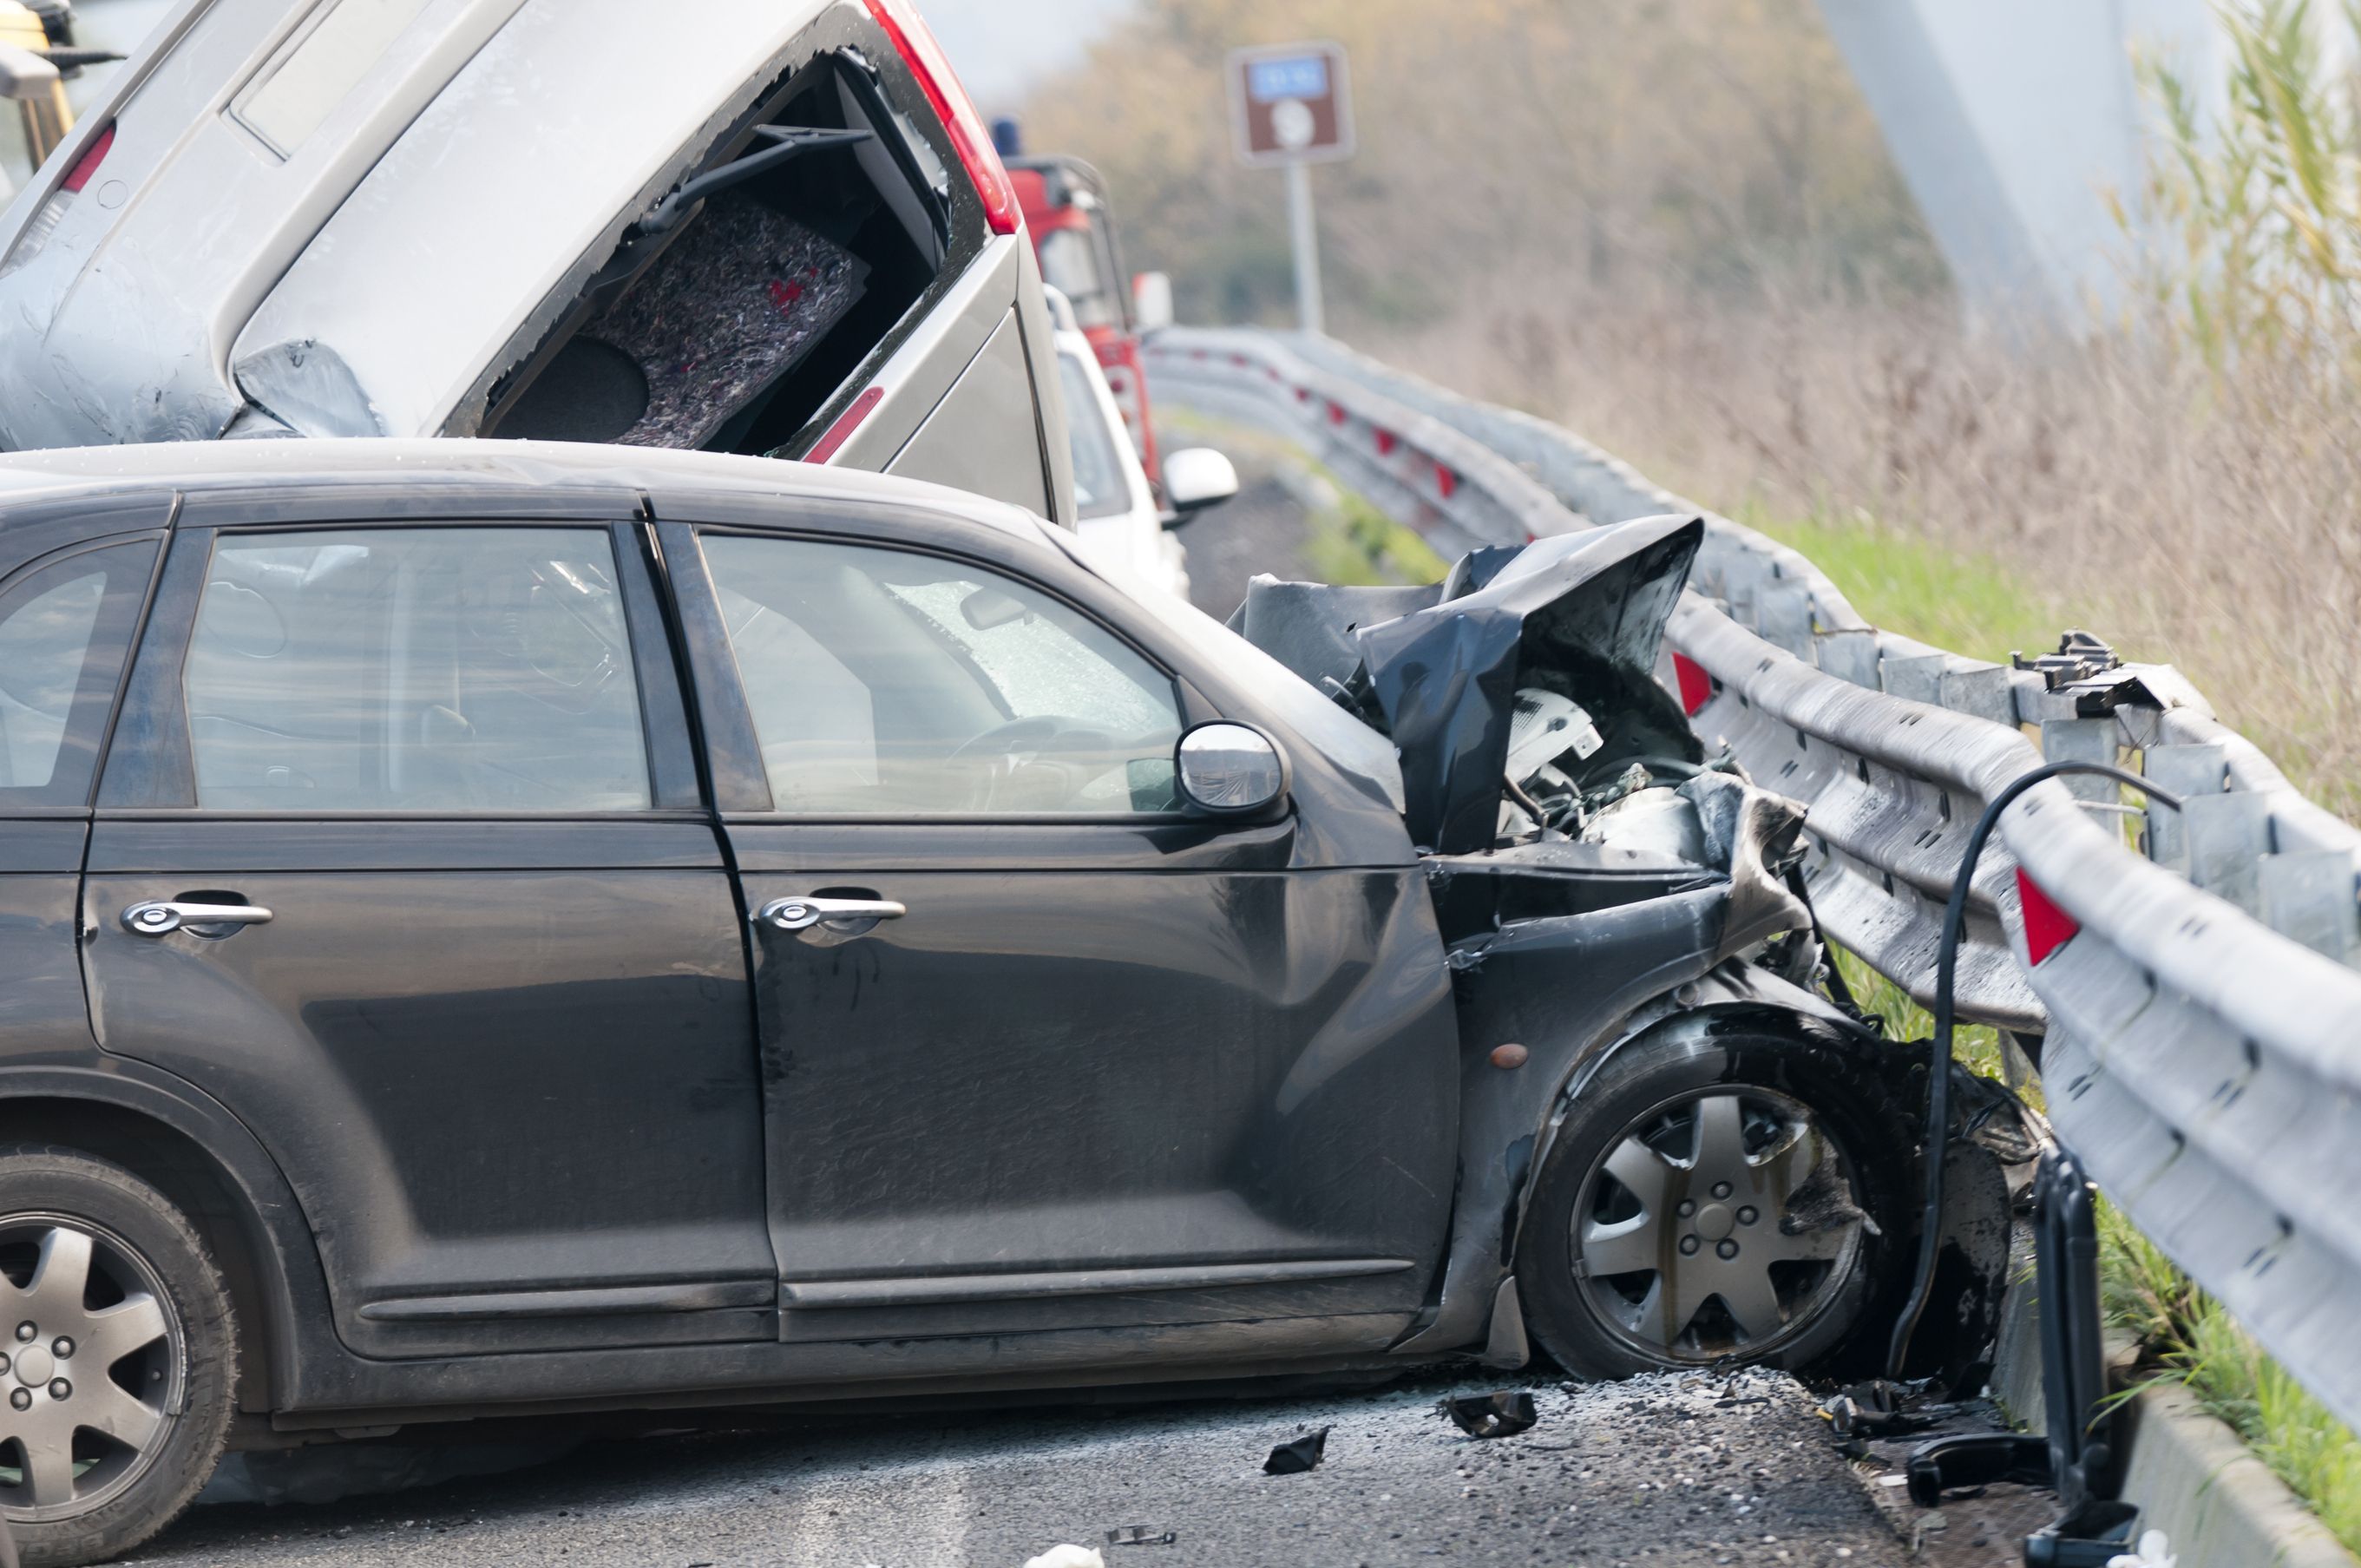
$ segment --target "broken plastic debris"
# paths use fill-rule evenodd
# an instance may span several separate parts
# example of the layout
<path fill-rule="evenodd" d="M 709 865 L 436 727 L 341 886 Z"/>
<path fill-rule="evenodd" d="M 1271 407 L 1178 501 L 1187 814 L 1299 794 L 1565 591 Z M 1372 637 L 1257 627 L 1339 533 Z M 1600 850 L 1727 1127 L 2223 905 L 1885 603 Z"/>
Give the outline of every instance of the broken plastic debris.
<path fill-rule="evenodd" d="M 1146 1525 L 1132 1525 L 1106 1530 L 1104 1534 L 1105 1542 L 1108 1547 L 1172 1545 L 1177 1540 L 1177 1533 L 1170 1530 L 1154 1532 Z"/>
<path fill-rule="evenodd" d="M 2108 1568 L 2176 1568 L 2177 1557 L 2169 1553 L 2168 1538 L 2164 1531 L 2152 1530 L 2141 1534 L 2136 1553 L 2118 1554 L 2109 1560 Z"/>
<path fill-rule="evenodd" d="M 1318 1466 L 1324 1457 L 1324 1444 L 1332 1428 L 1323 1426 L 1311 1433 L 1273 1448 L 1264 1465 L 1265 1474 L 1288 1475 L 1307 1472 Z"/>
<path fill-rule="evenodd" d="M 1503 1390 L 1483 1395 L 1446 1398 L 1439 1401 L 1439 1407 L 1461 1430 L 1472 1436 L 1485 1439 L 1507 1436 L 1526 1431 L 1535 1425 L 1539 1418 L 1532 1393 L 1521 1390 Z"/>
<path fill-rule="evenodd" d="M 1104 1555 L 1097 1550 L 1070 1543 L 1062 1543 L 1028 1560 L 1023 1568 L 1105 1568 Z"/>

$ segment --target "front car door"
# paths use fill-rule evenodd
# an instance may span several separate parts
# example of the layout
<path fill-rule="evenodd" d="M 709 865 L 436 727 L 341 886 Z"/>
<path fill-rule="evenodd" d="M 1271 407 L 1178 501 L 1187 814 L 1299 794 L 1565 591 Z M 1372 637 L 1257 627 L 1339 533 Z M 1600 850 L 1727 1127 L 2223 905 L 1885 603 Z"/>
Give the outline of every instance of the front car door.
<path fill-rule="evenodd" d="M 1052 1330 L 1118 1330 L 1094 1354 L 1170 1354 L 1175 1325 L 1202 1325 L 1231 1354 L 1374 1350 L 1393 1341 L 1424 1303 L 1447 1223 L 1455 1148 L 1455 1034 L 1441 945 L 1411 850 L 1392 808 L 1275 722 L 1297 766 L 1293 808 L 1251 824 L 1192 819 L 1173 807 L 1171 749 L 1186 723 L 1262 712 L 1248 693 L 1148 625 L 1148 616 L 1038 536 L 849 502 L 793 530 L 659 525 L 693 658 L 719 803 L 753 926 L 769 1122 L 771 1215 L 787 1341 L 841 1341 Z M 870 913 L 810 922 L 809 899 L 851 900 Z"/>
<path fill-rule="evenodd" d="M 477 523 L 244 522 L 263 506 L 196 500 L 175 533 L 108 758 L 91 839 L 82 914 L 92 1017 L 104 1049 L 172 1071 L 237 1111 L 282 1167 L 318 1239 L 341 1336 L 354 1351 L 384 1357 L 769 1337 L 774 1268 L 764 1228 L 760 1106 L 741 928 L 720 848 L 699 800 L 685 713 L 640 525 L 521 519 Z"/>

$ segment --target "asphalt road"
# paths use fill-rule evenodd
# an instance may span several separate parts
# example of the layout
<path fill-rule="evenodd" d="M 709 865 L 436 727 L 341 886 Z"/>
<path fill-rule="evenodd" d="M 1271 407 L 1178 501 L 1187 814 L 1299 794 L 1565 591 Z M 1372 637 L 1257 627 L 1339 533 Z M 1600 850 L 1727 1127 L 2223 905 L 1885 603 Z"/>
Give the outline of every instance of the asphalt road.
<path fill-rule="evenodd" d="M 1380 1390 L 1065 1411 L 971 1413 L 813 1424 L 792 1431 L 602 1442 L 536 1469 L 324 1507 L 203 1507 L 135 1558 L 148 1564 L 560 1565 L 566 1568 L 737 1568 L 741 1565 L 1015 1568 L 1060 1542 L 1103 1547 L 1106 1530 L 1141 1524 L 1175 1543 L 1109 1550 L 1110 1568 L 1466 1563 L 1574 1565 L 1895 1563 L 1904 1552 L 1828 1439 L 1808 1395 L 1785 1376 L 1744 1373 L 1730 1378 L 1669 1376 L 1579 1388 L 1533 1382 L 1543 1420 L 1526 1434 L 1481 1442 L 1466 1437 L 1433 1408 L 1439 1397 L 1500 1387 L 1498 1381 L 1422 1379 Z M 1330 1425 L 1323 1464 L 1307 1474 L 1269 1476 L 1260 1467 L 1272 1446 Z"/>

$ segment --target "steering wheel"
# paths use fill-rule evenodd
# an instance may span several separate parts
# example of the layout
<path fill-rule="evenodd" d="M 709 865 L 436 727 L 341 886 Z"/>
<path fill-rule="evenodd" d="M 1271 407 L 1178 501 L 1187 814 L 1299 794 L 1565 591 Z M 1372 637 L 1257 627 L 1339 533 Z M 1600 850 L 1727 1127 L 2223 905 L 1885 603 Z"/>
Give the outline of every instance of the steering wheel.
<path fill-rule="evenodd" d="M 1056 808 L 1079 804 L 1089 785 L 1107 773 L 1115 746 L 1112 737 L 1093 727 L 1058 717 L 1038 716 L 1010 720 L 987 730 L 955 749 L 944 759 L 947 771 L 966 773 L 972 781 L 969 808 L 985 810 Z"/>
<path fill-rule="evenodd" d="M 1016 718 L 991 728 L 954 749 L 945 759 L 947 764 L 959 765 L 972 761 L 980 754 L 1008 756 L 1030 748 L 1027 743 L 1046 742 L 1071 729 L 1065 720 L 1049 715 Z"/>

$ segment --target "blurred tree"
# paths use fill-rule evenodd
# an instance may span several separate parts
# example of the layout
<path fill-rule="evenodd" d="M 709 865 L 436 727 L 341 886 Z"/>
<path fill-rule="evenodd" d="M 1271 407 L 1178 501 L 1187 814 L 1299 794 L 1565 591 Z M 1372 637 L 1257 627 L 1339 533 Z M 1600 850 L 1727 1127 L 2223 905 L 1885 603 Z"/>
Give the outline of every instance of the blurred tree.
<path fill-rule="evenodd" d="M 1025 110 L 1029 145 L 1088 157 L 1114 181 L 1132 265 L 1172 270 L 1187 320 L 1282 320 L 1290 302 L 1282 183 L 1273 172 L 1238 168 L 1229 151 L 1224 57 L 1234 46 L 1332 38 L 1350 52 L 1361 154 L 1315 171 L 1332 308 L 1347 326 L 1405 328 L 1460 314 L 1490 292 L 1659 288 L 1784 300 L 1922 293 L 1945 288 L 1941 265 L 1858 93 L 1812 9 L 1790 0 L 1140 0 L 1078 67 L 1038 86 Z"/>

